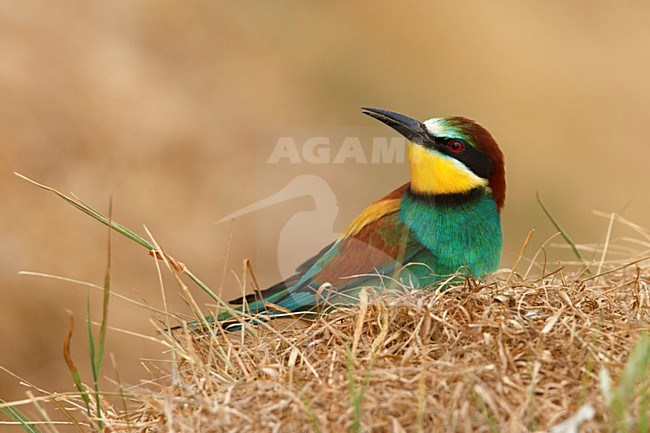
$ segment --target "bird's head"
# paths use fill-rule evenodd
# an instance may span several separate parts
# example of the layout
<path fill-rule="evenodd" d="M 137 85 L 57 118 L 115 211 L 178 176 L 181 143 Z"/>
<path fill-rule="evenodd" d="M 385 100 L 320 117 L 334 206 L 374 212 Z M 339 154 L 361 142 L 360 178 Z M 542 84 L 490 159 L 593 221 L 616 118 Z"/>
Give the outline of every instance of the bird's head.
<path fill-rule="evenodd" d="M 466 194 L 478 188 L 489 189 L 499 209 L 503 207 L 505 200 L 505 172 L 503 155 L 495 140 L 487 130 L 472 120 L 462 117 L 453 117 L 435 118 L 422 122 L 401 114 L 381 109 L 363 107 L 364 113 L 388 125 L 409 140 L 408 151 L 411 174 L 411 190 L 417 194 L 430 196 L 452 194 Z"/>

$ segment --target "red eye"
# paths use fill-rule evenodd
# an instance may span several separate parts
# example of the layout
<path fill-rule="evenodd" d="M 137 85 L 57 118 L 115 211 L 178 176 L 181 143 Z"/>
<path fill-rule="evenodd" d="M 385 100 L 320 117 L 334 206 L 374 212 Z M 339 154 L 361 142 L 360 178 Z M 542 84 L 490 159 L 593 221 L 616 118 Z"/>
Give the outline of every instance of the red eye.
<path fill-rule="evenodd" d="M 450 140 L 447 145 L 449 149 L 453 152 L 461 152 L 464 148 L 464 147 L 463 143 L 457 140 Z"/>

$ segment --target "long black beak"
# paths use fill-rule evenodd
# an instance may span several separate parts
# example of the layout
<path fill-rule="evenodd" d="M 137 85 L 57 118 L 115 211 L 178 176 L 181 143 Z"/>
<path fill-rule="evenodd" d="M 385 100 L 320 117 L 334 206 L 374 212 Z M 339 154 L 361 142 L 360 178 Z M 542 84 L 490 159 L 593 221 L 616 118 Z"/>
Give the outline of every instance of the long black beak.
<path fill-rule="evenodd" d="M 386 124 L 398 132 L 410 141 L 425 146 L 430 145 L 432 139 L 427 133 L 426 128 L 422 122 L 398 113 L 382 109 L 366 107 L 362 107 L 363 113 L 380 121 Z"/>

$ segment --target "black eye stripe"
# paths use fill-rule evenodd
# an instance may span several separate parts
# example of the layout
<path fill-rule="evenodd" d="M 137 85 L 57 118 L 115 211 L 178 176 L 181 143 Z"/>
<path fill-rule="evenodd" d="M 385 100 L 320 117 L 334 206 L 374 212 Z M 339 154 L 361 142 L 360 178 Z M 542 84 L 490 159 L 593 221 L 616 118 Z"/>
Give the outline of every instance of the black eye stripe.
<path fill-rule="evenodd" d="M 469 145 L 466 141 L 458 139 L 436 137 L 432 137 L 432 146 L 426 146 L 429 147 L 434 148 L 440 152 L 453 158 L 461 162 L 479 177 L 486 179 L 490 177 L 492 170 L 492 164 L 488 155 L 480 151 Z M 459 141 L 463 146 L 463 150 L 456 152 L 449 150 L 448 143 L 452 141 Z"/>

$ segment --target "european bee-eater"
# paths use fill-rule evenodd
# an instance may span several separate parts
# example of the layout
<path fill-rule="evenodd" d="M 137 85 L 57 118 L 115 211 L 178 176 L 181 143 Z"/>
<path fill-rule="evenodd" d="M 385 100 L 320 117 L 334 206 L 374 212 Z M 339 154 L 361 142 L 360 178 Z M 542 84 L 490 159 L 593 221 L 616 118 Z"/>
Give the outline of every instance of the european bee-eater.
<path fill-rule="evenodd" d="M 463 117 L 435 118 L 421 122 L 401 114 L 377 108 L 363 108 L 363 113 L 388 125 L 407 139 L 411 180 L 372 204 L 353 220 L 342 236 L 299 267 L 294 276 L 258 293 L 234 300 L 234 304 L 248 303 L 247 310 L 253 313 L 265 311 L 271 316 L 281 310 L 267 307 L 272 304 L 290 311 L 308 311 L 320 306 L 354 302 L 362 287 L 372 287 L 379 290 L 396 283 L 420 289 L 453 274 L 478 277 L 496 270 L 500 262 L 502 239 L 500 213 L 505 201 L 505 172 L 502 152 L 489 132 L 473 121 Z M 221 321 L 231 317 L 225 311 L 216 318 Z"/>

